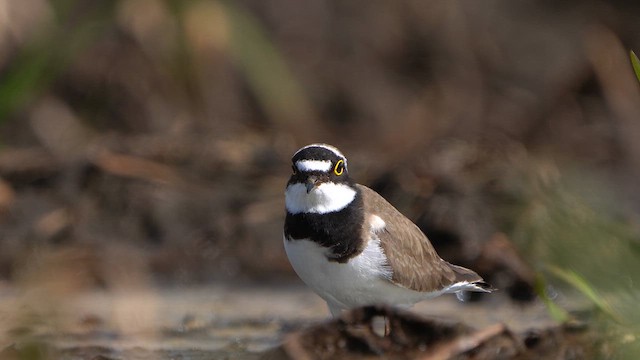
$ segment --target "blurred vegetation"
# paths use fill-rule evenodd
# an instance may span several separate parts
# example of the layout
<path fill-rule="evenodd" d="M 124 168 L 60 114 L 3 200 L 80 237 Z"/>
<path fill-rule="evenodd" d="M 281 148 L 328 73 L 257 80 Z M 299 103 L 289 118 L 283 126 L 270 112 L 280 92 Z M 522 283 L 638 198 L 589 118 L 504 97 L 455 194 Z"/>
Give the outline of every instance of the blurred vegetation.
<path fill-rule="evenodd" d="M 546 301 L 552 314 L 560 321 L 582 321 L 599 323 L 601 327 L 609 329 L 613 348 L 619 350 L 620 358 L 637 357 L 640 315 L 637 305 L 640 299 L 637 285 L 640 281 L 640 234 L 632 219 L 627 217 L 629 203 L 608 189 L 605 182 L 596 180 L 597 176 L 582 169 L 562 170 L 554 163 L 543 163 L 522 173 L 523 177 L 512 183 L 518 185 L 513 189 L 519 210 L 512 213 L 518 214 L 512 226 L 511 237 L 542 277 L 537 291 Z M 583 298 L 583 304 L 591 303 L 592 311 L 570 314 L 560 307 L 570 308 L 578 298 Z M 602 354 L 609 357 L 617 354 Z"/>
<path fill-rule="evenodd" d="M 98 6 L 82 9 L 82 16 L 73 13 L 78 10 L 79 1 L 69 0 L 62 1 L 51 1 L 50 6 L 51 16 L 38 26 L 35 30 L 36 34 L 23 45 L 13 56 L 14 58 L 3 72 L 2 78 L 0 82 L 0 122 L 9 119 L 12 112 L 16 111 L 44 93 L 80 53 L 95 42 L 97 37 L 103 33 L 106 26 L 113 21 L 113 3 L 104 2 Z"/>
<path fill-rule="evenodd" d="M 352 2 L 123 0 L 119 1 L 13 0 L 1 6 L 0 39 L 0 283 L 32 290 L 46 282 L 56 304 L 82 290 L 145 288 L 157 285 L 293 278 L 281 248 L 282 194 L 291 153 L 306 142 L 324 141 L 338 146 L 350 157 L 353 177 L 381 192 L 424 229 L 446 259 L 480 270 L 518 301 L 540 295 L 559 320 L 581 318 L 574 309 L 587 307 L 590 318 L 613 338 L 602 354 L 632 357 L 639 353 L 640 199 L 636 180 L 640 174 L 640 93 L 631 71 L 640 79 L 640 63 L 632 51 L 630 67 L 626 49 L 640 46 L 640 9 L 634 1 L 564 3 L 492 1 L 488 3 Z M 26 346 L 24 358 L 37 358 L 38 348 Z"/>

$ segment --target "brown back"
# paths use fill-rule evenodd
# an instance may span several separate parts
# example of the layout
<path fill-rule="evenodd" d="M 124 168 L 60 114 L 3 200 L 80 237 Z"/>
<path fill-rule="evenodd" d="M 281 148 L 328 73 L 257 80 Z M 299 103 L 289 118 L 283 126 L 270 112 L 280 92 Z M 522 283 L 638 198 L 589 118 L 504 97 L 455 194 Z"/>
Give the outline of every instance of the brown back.
<path fill-rule="evenodd" d="M 416 291 L 425 292 L 437 291 L 449 285 L 462 281 L 474 282 L 483 281 L 481 277 L 471 270 L 458 266 L 452 265 L 440 258 L 424 233 L 410 220 L 403 215 L 394 207 L 382 197 L 374 191 L 365 186 L 357 184 L 363 198 L 365 214 L 373 214 L 379 216 L 386 224 L 385 229 L 376 233 L 390 265 L 393 270 L 392 282 L 396 284 Z M 371 230 L 370 217 L 365 219 L 363 226 L 363 231 L 367 237 Z"/>

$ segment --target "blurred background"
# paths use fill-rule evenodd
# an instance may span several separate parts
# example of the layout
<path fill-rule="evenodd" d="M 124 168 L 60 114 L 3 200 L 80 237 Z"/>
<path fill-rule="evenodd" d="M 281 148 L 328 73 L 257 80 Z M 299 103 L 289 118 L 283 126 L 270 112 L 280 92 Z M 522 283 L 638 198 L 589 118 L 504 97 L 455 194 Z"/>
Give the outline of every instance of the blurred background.
<path fill-rule="evenodd" d="M 640 3 L 636 1 L 477 1 L 263 0 L 224 1 L 204 0 L 0 0 L 0 293 L 19 299 L 3 310 L 14 315 L 17 304 L 42 310 L 42 299 L 55 299 L 53 309 L 77 293 L 242 284 L 288 284 L 297 282 L 282 249 L 283 193 L 294 150 L 311 142 L 327 142 L 340 148 L 350 160 L 350 176 L 380 192 L 427 233 L 444 259 L 475 269 L 519 307 L 541 299 L 556 320 L 572 319 L 570 299 L 579 299 L 614 337 L 614 344 L 638 348 L 640 259 L 640 88 L 629 61 L 629 50 L 640 51 Z M 4 329 L 15 329 L 16 322 L 6 322 Z"/>

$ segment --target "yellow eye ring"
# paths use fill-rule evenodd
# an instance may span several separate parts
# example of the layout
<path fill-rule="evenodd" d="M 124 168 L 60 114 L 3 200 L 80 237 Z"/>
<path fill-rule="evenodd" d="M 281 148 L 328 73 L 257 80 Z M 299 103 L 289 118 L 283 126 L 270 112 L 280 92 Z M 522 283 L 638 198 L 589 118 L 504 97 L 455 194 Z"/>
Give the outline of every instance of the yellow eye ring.
<path fill-rule="evenodd" d="M 342 160 L 338 160 L 334 168 L 334 174 L 338 176 L 342 175 L 344 171 L 344 161 Z"/>

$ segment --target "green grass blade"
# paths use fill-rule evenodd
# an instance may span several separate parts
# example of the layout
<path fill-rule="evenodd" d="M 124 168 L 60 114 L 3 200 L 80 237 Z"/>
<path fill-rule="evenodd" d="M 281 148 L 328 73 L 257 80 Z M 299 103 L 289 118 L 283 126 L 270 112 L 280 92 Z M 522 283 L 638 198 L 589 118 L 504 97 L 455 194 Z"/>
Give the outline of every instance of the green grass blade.
<path fill-rule="evenodd" d="M 622 318 L 617 314 L 606 300 L 590 285 L 588 281 L 574 271 L 562 269 L 555 266 L 549 266 L 548 270 L 558 278 L 564 281 L 580 292 L 594 304 L 601 311 L 610 317 L 615 321 L 622 324 Z"/>
<path fill-rule="evenodd" d="M 559 306 L 549 297 L 547 292 L 545 288 L 545 282 L 541 275 L 536 277 L 534 285 L 534 290 L 536 293 L 546 306 L 550 316 L 556 321 L 562 323 L 566 322 L 570 318 L 569 314 L 566 310 Z"/>
<path fill-rule="evenodd" d="M 640 82 L 640 61 L 637 55 L 632 51 L 630 51 L 630 57 L 633 69 L 637 78 Z"/>

